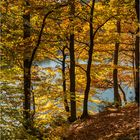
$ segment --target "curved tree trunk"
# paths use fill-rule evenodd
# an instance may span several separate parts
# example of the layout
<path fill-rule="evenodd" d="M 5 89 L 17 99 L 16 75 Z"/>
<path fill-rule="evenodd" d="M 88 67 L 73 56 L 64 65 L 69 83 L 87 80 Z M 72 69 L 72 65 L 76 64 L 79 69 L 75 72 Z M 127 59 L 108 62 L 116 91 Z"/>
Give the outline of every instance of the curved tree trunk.
<path fill-rule="evenodd" d="M 126 95 L 123 89 L 119 83 L 119 88 L 121 91 L 123 95 L 123 99 L 125 104 L 127 104 L 127 100 Z"/>
<path fill-rule="evenodd" d="M 93 35 L 94 37 L 93 28 L 93 14 L 94 10 L 95 0 L 93 0 L 92 3 L 92 5 L 90 13 L 90 24 L 89 22 L 90 30 L 90 44 L 89 48 L 88 55 L 89 56 L 88 61 L 86 73 L 86 88 L 84 94 L 83 110 L 83 114 L 82 114 L 81 118 L 85 118 L 88 117 L 88 98 L 90 90 L 91 77 L 90 76 L 91 70 L 92 58 L 93 52 L 94 42 L 93 38 L 94 40 Z"/>

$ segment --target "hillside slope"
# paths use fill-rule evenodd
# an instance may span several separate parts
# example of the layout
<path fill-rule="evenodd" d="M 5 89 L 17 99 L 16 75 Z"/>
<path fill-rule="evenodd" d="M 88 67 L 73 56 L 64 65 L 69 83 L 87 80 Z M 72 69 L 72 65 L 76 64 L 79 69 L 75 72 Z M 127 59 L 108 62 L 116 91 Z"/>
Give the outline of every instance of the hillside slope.
<path fill-rule="evenodd" d="M 138 106 L 134 104 L 125 107 L 119 110 L 111 109 L 94 115 L 89 117 L 87 120 L 81 121 L 80 120 L 75 123 L 71 125 L 67 133 L 64 137 L 63 139 L 66 140 L 138 140 L 139 138 L 139 129 L 140 125 L 139 114 L 139 108 L 137 107 Z"/>

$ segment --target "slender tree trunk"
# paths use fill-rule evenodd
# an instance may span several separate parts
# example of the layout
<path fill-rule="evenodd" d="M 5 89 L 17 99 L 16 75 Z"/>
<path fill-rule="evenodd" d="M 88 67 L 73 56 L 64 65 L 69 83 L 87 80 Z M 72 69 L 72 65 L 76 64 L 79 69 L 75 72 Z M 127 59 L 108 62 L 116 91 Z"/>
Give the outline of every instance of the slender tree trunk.
<path fill-rule="evenodd" d="M 92 5 L 90 13 L 90 24 L 89 22 L 90 30 L 90 44 L 88 53 L 88 57 L 89 55 L 88 60 L 86 74 L 86 88 L 84 94 L 83 110 L 83 113 L 81 117 L 82 119 L 88 117 L 88 99 L 90 90 L 91 76 L 90 78 L 91 68 L 92 60 L 93 50 L 94 44 L 93 35 L 94 37 L 93 28 L 93 14 L 94 10 L 95 0 L 93 0 L 92 3 Z"/>
<path fill-rule="evenodd" d="M 31 116 L 30 112 L 31 100 L 31 90 L 30 92 L 31 84 L 31 75 L 30 58 L 30 49 L 29 40 L 28 40 L 30 37 L 30 14 L 29 9 L 30 5 L 28 0 L 26 0 L 24 3 L 24 9 L 25 7 L 23 18 L 24 34 L 23 38 L 25 42 L 24 59 L 23 66 L 24 64 L 24 102 L 23 109 L 24 121 L 24 125 L 26 129 L 30 129 L 32 124 L 31 123 Z"/>
<path fill-rule="evenodd" d="M 140 55 L 139 48 L 139 39 L 140 39 L 137 35 L 136 37 L 135 50 L 135 65 L 136 69 L 135 76 L 136 77 L 135 84 L 135 101 L 139 104 L 140 103 L 139 96 L 139 83 L 140 85 L 139 80 L 139 75 L 140 77 L 139 72 L 139 53 Z"/>
<path fill-rule="evenodd" d="M 113 71 L 113 79 L 114 93 L 114 102 L 116 106 L 116 107 L 121 105 L 121 98 L 119 94 L 118 87 L 118 71 L 117 67 L 118 65 L 118 61 L 119 49 L 120 43 L 118 42 L 115 43 L 114 58 L 114 65 L 115 67 Z M 117 30 L 118 34 L 120 34 L 121 28 L 120 21 L 117 21 Z"/>
<path fill-rule="evenodd" d="M 74 46 L 74 28 L 73 19 L 75 11 L 75 0 L 69 0 L 70 8 L 70 25 L 71 23 L 70 27 L 71 25 L 70 30 L 70 49 L 69 47 L 70 55 L 70 94 L 71 110 L 71 115 L 69 120 L 72 122 L 74 122 L 76 119 L 76 101 L 75 86 L 75 55 L 74 51 L 75 53 Z"/>
<path fill-rule="evenodd" d="M 134 90 L 135 88 L 136 77 L 135 72 L 135 47 L 134 49 L 133 47 L 134 51 L 132 51 L 132 60 L 133 72 L 133 76 L 134 82 L 133 80 L 134 86 Z"/>
<path fill-rule="evenodd" d="M 140 23 L 140 19 L 139 10 L 140 5 L 139 0 L 135 0 L 135 4 L 136 14 L 138 21 L 138 23 Z"/>
<path fill-rule="evenodd" d="M 65 50 L 65 46 L 62 51 L 63 58 L 62 63 L 62 72 L 63 86 L 63 91 L 64 99 L 64 103 L 65 111 L 68 112 L 69 112 L 69 107 L 67 99 L 66 86 L 66 82 L 65 69 L 66 68 L 65 63 L 66 57 Z"/>
<path fill-rule="evenodd" d="M 126 94 L 125 93 L 120 84 L 119 83 L 119 88 L 121 91 L 123 95 L 123 98 L 126 105 L 127 103 Z"/>
<path fill-rule="evenodd" d="M 32 101 L 33 111 L 31 115 L 32 115 L 32 117 L 33 119 L 36 112 L 35 97 L 33 90 L 31 93 L 32 93 Z"/>
<path fill-rule="evenodd" d="M 135 50 L 135 65 L 136 69 L 135 76 L 136 77 L 135 82 L 135 101 L 139 104 L 140 103 L 139 94 L 139 87 L 140 81 L 139 80 L 140 76 L 139 71 L 139 56 L 140 52 L 139 48 L 140 44 L 139 42 L 140 38 L 138 34 L 136 35 Z M 135 6 L 138 22 L 139 23 L 140 23 L 139 8 L 139 0 L 135 0 Z M 137 34 L 138 32 L 139 34 L 140 29 L 138 26 Z"/>

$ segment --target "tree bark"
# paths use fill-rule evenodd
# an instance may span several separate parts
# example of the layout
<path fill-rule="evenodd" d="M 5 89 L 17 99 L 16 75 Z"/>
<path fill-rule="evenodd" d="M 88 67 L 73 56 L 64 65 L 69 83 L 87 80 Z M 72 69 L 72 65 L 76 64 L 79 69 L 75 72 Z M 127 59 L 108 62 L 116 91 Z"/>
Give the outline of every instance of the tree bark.
<path fill-rule="evenodd" d="M 135 101 L 139 104 L 140 103 L 139 96 L 139 83 L 140 85 L 139 80 L 139 75 L 140 77 L 139 72 L 139 53 L 140 55 L 139 48 L 139 39 L 140 39 L 137 35 L 136 37 L 135 50 L 135 65 L 136 69 L 135 76 L 136 77 L 135 82 Z"/>
<path fill-rule="evenodd" d="M 88 60 L 86 74 L 86 86 L 84 94 L 83 110 L 83 113 L 81 117 L 82 119 L 88 117 L 88 99 L 90 90 L 91 76 L 90 78 L 91 68 L 92 60 L 93 50 L 94 44 L 94 40 L 93 35 L 94 37 L 93 28 L 93 14 L 94 10 L 95 0 L 93 0 L 92 3 L 92 5 L 90 13 L 90 24 L 89 22 L 90 30 L 90 44 L 89 46 L 88 57 L 89 55 Z"/>
<path fill-rule="evenodd" d="M 140 44 L 139 43 L 140 38 L 138 34 L 136 35 L 135 48 L 135 66 L 136 70 L 135 75 L 136 79 L 135 80 L 135 101 L 139 104 L 140 103 L 139 94 L 139 83 L 140 85 L 139 80 L 140 75 L 139 72 L 139 56 L 140 52 L 139 47 Z M 138 23 L 140 23 L 139 8 L 139 0 L 135 0 L 135 5 L 136 13 L 138 21 Z M 139 33 L 140 29 L 138 26 L 137 33 Z"/>
<path fill-rule="evenodd" d="M 139 10 L 140 5 L 139 7 L 140 3 L 139 5 L 139 0 L 135 0 L 135 4 L 136 14 L 138 21 L 138 23 L 140 23 L 140 19 Z"/>
<path fill-rule="evenodd" d="M 30 58 L 30 49 L 31 49 L 29 44 L 30 32 L 30 14 L 29 10 L 30 4 L 28 0 L 26 0 L 24 3 L 24 9 L 25 7 L 23 18 L 23 27 L 24 27 L 23 31 L 24 33 L 23 38 L 25 42 L 24 58 L 23 62 L 24 68 L 24 100 L 23 109 L 24 121 L 24 125 L 26 129 L 30 129 L 32 125 L 31 122 L 31 116 L 30 112 L 31 102 L 31 90 L 30 92 L 31 86 L 31 75 Z"/>
<path fill-rule="evenodd" d="M 66 86 L 66 81 L 65 70 L 66 66 L 65 65 L 66 57 L 65 50 L 65 46 L 62 51 L 63 58 L 62 63 L 62 73 L 63 85 L 63 89 L 64 103 L 65 111 L 68 112 L 69 112 L 69 107 L 67 99 Z"/>
<path fill-rule="evenodd" d="M 76 101 L 75 86 L 75 55 L 74 51 L 75 53 L 74 46 L 74 28 L 73 19 L 75 11 L 75 0 L 69 0 L 70 8 L 70 25 L 71 23 L 70 28 L 70 46 L 69 50 L 70 54 L 70 94 L 71 110 L 71 114 L 70 119 L 69 117 L 70 122 L 74 122 L 76 119 Z"/>
<path fill-rule="evenodd" d="M 119 83 L 119 88 L 121 91 L 123 95 L 123 98 L 126 105 L 127 103 L 126 94 L 125 93 L 120 84 Z"/>
<path fill-rule="evenodd" d="M 121 106 L 121 100 L 118 89 L 118 68 L 117 70 L 118 62 L 119 48 L 120 44 L 119 41 L 115 43 L 114 58 L 114 64 L 115 68 L 113 70 L 113 79 L 114 93 L 114 102 L 116 107 Z M 120 34 L 121 28 L 120 22 L 118 19 L 117 24 L 117 30 L 118 34 Z"/>

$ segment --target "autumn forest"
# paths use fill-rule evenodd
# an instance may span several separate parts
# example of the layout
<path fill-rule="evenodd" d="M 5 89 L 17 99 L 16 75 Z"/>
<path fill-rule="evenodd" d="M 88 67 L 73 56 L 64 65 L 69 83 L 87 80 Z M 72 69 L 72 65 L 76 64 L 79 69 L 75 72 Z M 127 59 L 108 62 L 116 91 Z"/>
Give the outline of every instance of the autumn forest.
<path fill-rule="evenodd" d="M 139 0 L 1 0 L 0 4 L 1 10 L 1 18 L 0 25 L 1 29 L 0 36 L 0 111 L 0 139 L 3 140 L 25 139 L 30 140 L 113 140 L 138 140 L 138 132 L 140 127 L 138 110 L 139 108 L 139 47 L 140 31 Z"/>

